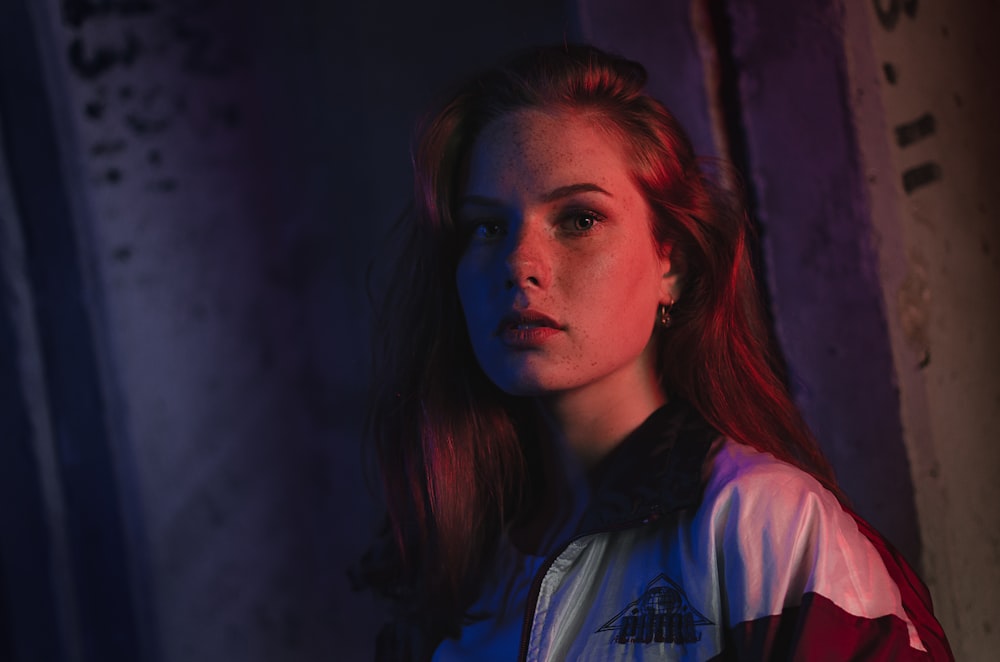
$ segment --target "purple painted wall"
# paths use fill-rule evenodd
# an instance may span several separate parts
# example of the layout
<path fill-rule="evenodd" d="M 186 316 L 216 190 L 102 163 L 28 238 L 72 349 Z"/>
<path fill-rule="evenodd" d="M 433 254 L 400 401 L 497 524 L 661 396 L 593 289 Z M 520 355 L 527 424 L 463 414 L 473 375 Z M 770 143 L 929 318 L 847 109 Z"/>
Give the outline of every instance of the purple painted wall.
<path fill-rule="evenodd" d="M 790 368 L 793 392 L 836 470 L 841 483 L 861 514 L 881 531 L 918 567 L 920 560 L 920 544 L 912 486 L 899 416 L 899 403 L 867 203 L 867 194 L 847 90 L 847 64 L 840 32 L 830 29 L 842 21 L 836 5 L 820 1 L 774 4 L 732 1 L 733 53 L 738 72 L 749 166 L 748 178 L 755 194 L 776 330 Z"/>

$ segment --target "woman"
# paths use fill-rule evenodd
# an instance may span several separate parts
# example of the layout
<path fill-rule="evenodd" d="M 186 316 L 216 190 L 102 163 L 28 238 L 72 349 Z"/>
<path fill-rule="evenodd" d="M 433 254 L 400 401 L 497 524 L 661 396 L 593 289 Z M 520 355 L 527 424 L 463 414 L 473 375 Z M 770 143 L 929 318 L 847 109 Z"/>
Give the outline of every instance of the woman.
<path fill-rule="evenodd" d="M 923 585 L 870 527 L 843 505 L 834 477 L 779 378 L 749 259 L 745 212 L 702 174 L 684 132 L 665 108 L 644 93 L 645 71 L 635 63 L 581 45 L 528 52 L 471 80 L 422 128 L 415 152 L 415 200 L 405 219 L 408 232 L 384 311 L 371 427 L 388 507 L 387 537 L 365 559 L 362 578 L 396 604 L 396 621 L 379 636 L 382 659 L 880 659 L 948 659 L 951 655 Z"/>

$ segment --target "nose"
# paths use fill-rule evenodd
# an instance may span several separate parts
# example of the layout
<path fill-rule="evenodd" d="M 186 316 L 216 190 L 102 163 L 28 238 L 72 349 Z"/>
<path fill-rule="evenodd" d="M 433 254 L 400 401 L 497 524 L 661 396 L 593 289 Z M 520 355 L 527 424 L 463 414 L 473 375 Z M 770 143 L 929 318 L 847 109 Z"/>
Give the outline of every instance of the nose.
<path fill-rule="evenodd" d="M 551 277 L 551 260 L 547 250 L 543 230 L 525 222 L 514 236 L 514 242 L 506 259 L 505 288 L 509 290 L 516 289 L 543 289 L 548 287 Z"/>

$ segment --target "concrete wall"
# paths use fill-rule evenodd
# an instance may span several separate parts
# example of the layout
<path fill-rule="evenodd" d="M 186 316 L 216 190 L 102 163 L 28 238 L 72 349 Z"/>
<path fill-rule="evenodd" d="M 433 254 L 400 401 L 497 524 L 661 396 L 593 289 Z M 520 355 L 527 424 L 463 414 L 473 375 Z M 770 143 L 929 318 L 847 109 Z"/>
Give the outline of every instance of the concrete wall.
<path fill-rule="evenodd" d="M 140 587 L 130 601 L 137 621 L 93 622 L 85 615 L 105 612 L 100 594 L 77 591 L 95 565 L 74 565 L 54 582 L 66 611 L 65 660 L 272 660 L 367 659 L 380 618 L 369 595 L 351 592 L 347 575 L 376 525 L 376 511 L 362 477 L 359 440 L 367 380 L 368 329 L 364 276 L 382 235 L 409 198 L 408 144 L 411 127 L 432 93 L 457 76 L 521 44 L 560 41 L 575 29 L 560 2 L 414 5 L 309 1 L 270 6 L 233 2 L 50 2 L 23 3 L 38 39 L 20 54 L 42 67 L 32 84 L 44 87 L 52 122 L 15 130 L 56 134 L 58 151 L 47 161 L 59 175 L 36 178 L 29 188 L 43 196 L 45 179 L 65 191 L 78 268 L 70 278 L 86 280 L 82 326 L 94 327 L 94 337 L 79 349 L 100 366 L 89 373 L 101 393 L 95 415 L 107 429 L 76 435 L 68 445 L 31 431 L 32 451 L 54 448 L 52 463 L 25 461 L 58 486 L 74 449 L 107 449 L 102 465 L 111 484 L 108 503 L 86 512 L 104 527 L 124 531 L 126 542 L 102 556 L 124 573 L 118 588 Z M 54 246 L 34 235 L 28 242 L 48 265 Z M 72 563 L 86 542 L 70 540 L 63 546 Z M 1 582 L 4 593 L 29 598 L 19 583 Z M 57 363 L 42 347 L 31 365 Z M 114 642 L 114 631 L 142 639 L 125 645 Z M 13 225 L 20 231 L 37 227 L 28 214 Z M 24 628 L 13 633 L 14 644 L 38 633 Z M 22 323 L 22 341 L 44 332 Z M 43 497 L 53 504 L 70 497 L 57 490 Z M 51 304 L 45 292 L 34 291 L 38 307 Z M 14 317 L 32 314 L 5 302 Z M 37 420 L 52 418 L 42 401 Z"/>
<path fill-rule="evenodd" d="M 967 0 L 949 3 L 898 2 L 846 3 L 845 41 L 851 59 L 850 94 L 868 186 L 870 211 L 891 338 L 907 450 L 910 460 L 923 542 L 922 568 L 958 660 L 988 660 L 996 658 L 1000 612 L 1000 522 L 1000 485 L 995 478 L 1000 466 L 1000 341 L 1000 207 L 997 200 L 1000 145 L 1000 82 L 994 69 L 1000 55 L 995 29 L 1000 23 L 1000 7 L 995 3 Z"/>

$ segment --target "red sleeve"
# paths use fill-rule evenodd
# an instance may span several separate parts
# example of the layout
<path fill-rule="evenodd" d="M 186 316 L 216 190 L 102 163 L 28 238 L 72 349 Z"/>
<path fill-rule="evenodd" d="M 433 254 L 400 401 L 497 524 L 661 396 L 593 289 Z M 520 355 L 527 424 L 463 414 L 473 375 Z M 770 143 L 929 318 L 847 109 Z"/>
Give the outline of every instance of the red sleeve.
<path fill-rule="evenodd" d="M 873 529 L 866 521 L 849 511 L 856 521 L 859 529 L 869 540 L 880 554 L 888 572 L 899 589 L 905 611 L 917 630 L 932 660 L 955 660 L 942 627 L 934 615 L 929 591 L 913 570 L 896 550 Z"/>
<path fill-rule="evenodd" d="M 802 662 L 860 660 L 875 662 L 885 661 L 948 660 L 953 659 L 945 641 L 941 639 L 943 646 L 936 653 L 929 645 L 927 654 L 910 646 L 907 628 L 903 620 L 893 615 L 870 619 L 850 614 L 822 595 L 810 593 L 804 596 L 799 606 L 783 610 L 781 614 L 740 623 L 730 629 L 725 659 L 746 660 L 793 660 Z"/>

